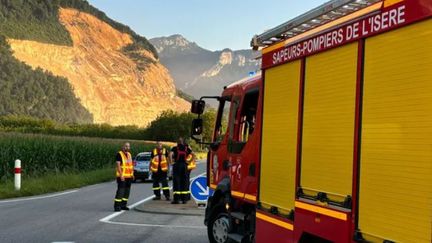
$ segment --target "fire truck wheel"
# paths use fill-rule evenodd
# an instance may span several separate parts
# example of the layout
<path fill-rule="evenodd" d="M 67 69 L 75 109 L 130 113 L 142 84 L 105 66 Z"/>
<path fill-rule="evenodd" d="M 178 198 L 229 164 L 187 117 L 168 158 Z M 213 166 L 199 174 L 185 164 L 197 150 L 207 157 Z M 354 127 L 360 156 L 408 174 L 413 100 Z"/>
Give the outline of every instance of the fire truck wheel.
<path fill-rule="evenodd" d="M 207 229 L 208 231 L 208 236 L 210 243 L 227 243 L 232 242 L 228 238 L 228 233 L 230 229 L 230 220 L 229 216 L 222 207 L 220 209 L 216 211 L 213 215 L 214 215 L 209 221 Z"/>

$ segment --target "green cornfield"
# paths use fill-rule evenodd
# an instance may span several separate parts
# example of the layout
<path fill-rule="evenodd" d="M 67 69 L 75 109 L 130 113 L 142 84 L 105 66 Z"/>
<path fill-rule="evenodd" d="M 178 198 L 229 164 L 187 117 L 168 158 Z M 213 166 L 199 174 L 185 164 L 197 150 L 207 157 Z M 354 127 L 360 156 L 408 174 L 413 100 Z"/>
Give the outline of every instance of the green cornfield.
<path fill-rule="evenodd" d="M 127 141 L 131 143 L 132 155 L 145 151 L 150 151 L 154 146 L 153 144 L 135 140 L 127 140 L 96 138 L 74 137 L 56 136 L 36 134 L 6 133 L 0 132 L 0 181 L 10 180 L 13 176 L 14 161 L 19 158 L 22 162 L 22 177 L 40 177 L 48 173 L 76 173 L 110 167 L 114 168 L 116 154 L 120 149 L 123 143 Z"/>

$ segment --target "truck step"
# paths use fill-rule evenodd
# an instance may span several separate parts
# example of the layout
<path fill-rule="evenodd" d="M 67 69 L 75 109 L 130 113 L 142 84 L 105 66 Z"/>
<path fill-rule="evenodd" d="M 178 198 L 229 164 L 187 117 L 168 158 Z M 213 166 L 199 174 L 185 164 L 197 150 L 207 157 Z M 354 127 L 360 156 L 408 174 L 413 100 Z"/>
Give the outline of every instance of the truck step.
<path fill-rule="evenodd" d="M 228 236 L 228 238 L 236 242 L 241 243 L 244 237 L 245 236 L 235 233 L 229 233 Z"/>
<path fill-rule="evenodd" d="M 235 219 L 240 219 L 238 220 L 244 221 L 246 216 L 246 214 L 239 212 L 231 212 L 231 216 Z"/>

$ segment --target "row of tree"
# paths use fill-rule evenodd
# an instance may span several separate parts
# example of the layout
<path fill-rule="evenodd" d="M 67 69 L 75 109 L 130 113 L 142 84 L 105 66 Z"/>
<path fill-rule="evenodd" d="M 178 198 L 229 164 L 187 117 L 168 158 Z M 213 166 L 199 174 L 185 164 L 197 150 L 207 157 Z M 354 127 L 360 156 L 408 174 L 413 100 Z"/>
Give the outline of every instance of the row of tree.
<path fill-rule="evenodd" d="M 176 141 L 180 137 L 189 137 L 191 133 L 191 128 L 192 120 L 197 116 L 190 113 L 176 113 L 172 111 L 165 111 L 146 128 L 146 137 L 152 140 Z M 212 131 L 216 116 L 215 110 L 210 109 L 209 111 L 205 112 L 202 116 L 204 122 L 203 127 L 203 140 L 208 141 L 210 140 L 212 135 L 211 131 Z"/>
<path fill-rule="evenodd" d="M 176 141 L 180 137 L 189 138 L 190 134 L 192 121 L 196 116 L 190 113 L 178 113 L 171 111 L 166 111 L 161 114 L 145 128 L 140 128 L 136 126 L 113 126 L 106 124 L 94 124 L 58 123 L 48 119 L 40 119 L 23 116 L 0 116 L 0 131 L 11 132 L 32 133 L 47 134 L 65 136 L 95 137 L 121 139 L 147 140 Z M 211 132 L 215 121 L 216 114 L 213 109 L 210 109 L 203 114 L 204 126 L 203 140 L 210 141 L 212 134 Z M 192 142 L 194 147 L 196 144 Z"/>

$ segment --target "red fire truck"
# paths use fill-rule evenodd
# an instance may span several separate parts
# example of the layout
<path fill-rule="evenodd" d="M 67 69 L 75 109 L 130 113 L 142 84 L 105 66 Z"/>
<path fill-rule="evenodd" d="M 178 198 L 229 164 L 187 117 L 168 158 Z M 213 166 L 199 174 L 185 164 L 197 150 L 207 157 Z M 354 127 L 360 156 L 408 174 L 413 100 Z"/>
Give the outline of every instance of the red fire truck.
<path fill-rule="evenodd" d="M 253 38 L 250 45 L 262 52 L 262 69 L 260 75 L 239 81 L 226 87 L 220 97 L 204 97 L 192 103 L 192 113 L 203 114 L 206 98 L 217 98 L 219 105 L 213 137 L 209 145 L 207 168 L 208 185 L 214 190 L 213 196 L 209 198 L 205 218 L 210 242 L 432 242 L 432 0 L 333 0 L 302 15 Z M 192 123 L 192 137 L 198 139 L 202 131 L 202 120 L 199 116 Z"/>

